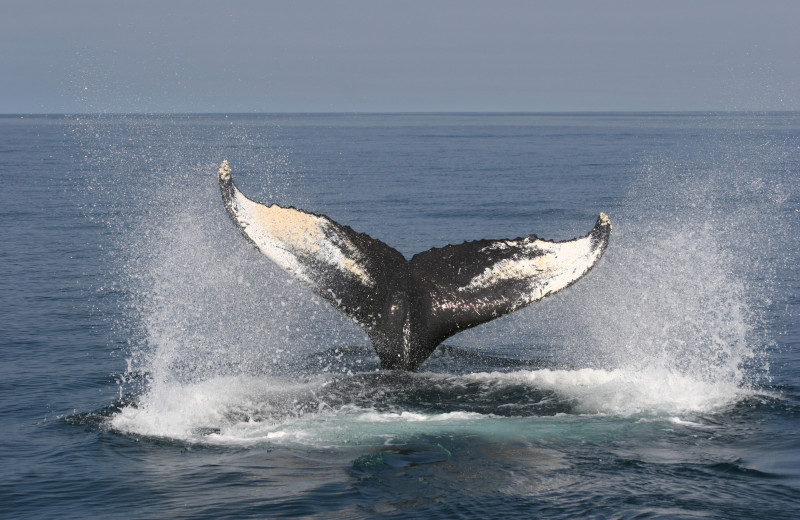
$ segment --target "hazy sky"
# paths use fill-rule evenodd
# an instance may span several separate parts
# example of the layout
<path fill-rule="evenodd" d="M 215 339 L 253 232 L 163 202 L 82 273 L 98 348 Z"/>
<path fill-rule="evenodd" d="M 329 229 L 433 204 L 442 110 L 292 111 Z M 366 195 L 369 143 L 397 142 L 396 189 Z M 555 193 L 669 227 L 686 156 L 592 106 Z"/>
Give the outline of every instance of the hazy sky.
<path fill-rule="evenodd" d="M 693 110 L 800 110 L 800 0 L 706 1 L 433 1 L 85 1 L 0 0 L 0 113 L 70 112 L 520 111 Z"/>

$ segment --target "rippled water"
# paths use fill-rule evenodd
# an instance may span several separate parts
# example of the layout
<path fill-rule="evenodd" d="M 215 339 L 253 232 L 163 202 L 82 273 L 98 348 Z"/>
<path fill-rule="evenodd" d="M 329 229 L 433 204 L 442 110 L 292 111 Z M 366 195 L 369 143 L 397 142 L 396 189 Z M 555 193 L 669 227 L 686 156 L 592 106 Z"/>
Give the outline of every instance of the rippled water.
<path fill-rule="evenodd" d="M 0 118 L 0 167 L 2 171 L 2 372 L 2 514 L 11 517 L 284 517 L 466 516 L 795 518 L 800 510 L 798 256 L 800 116 L 792 114 L 336 115 L 238 116 L 68 116 Z M 228 158 L 241 191 L 256 199 L 316 211 L 386 242 L 406 255 L 469 239 L 537 235 L 559 241 L 587 233 L 600 210 L 610 214 L 615 232 L 604 260 L 580 283 L 525 310 L 450 338 L 417 373 L 382 371 L 363 331 L 279 270 L 242 239 L 225 214 L 216 184 L 216 166 Z"/>

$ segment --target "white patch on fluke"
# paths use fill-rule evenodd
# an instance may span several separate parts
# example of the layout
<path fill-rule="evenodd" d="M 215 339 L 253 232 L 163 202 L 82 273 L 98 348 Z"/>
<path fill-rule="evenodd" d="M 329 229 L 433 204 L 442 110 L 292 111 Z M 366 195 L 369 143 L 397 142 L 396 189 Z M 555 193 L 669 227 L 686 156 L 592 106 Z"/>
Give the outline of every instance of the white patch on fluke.
<path fill-rule="evenodd" d="M 587 272 L 598 259 L 602 251 L 602 247 L 594 247 L 591 235 L 572 241 L 556 243 L 540 240 L 524 239 L 521 245 L 523 251 L 511 258 L 503 260 L 485 269 L 483 273 L 471 279 L 469 283 L 462 291 L 488 288 L 507 280 L 527 280 L 529 286 L 525 304 L 535 301 L 564 288 Z M 500 243 L 488 247 L 495 248 L 505 248 L 508 244 Z"/>
<path fill-rule="evenodd" d="M 268 258 L 284 269 L 308 283 L 313 281 L 301 259 L 309 259 L 329 265 L 358 279 L 364 285 L 374 288 L 375 282 L 359 262 L 362 253 L 345 236 L 341 235 L 327 218 L 290 208 L 283 208 L 276 205 L 266 206 L 252 201 L 235 188 L 233 210 L 236 220 L 244 232 Z M 223 163 L 220 169 L 220 176 L 227 165 Z"/>

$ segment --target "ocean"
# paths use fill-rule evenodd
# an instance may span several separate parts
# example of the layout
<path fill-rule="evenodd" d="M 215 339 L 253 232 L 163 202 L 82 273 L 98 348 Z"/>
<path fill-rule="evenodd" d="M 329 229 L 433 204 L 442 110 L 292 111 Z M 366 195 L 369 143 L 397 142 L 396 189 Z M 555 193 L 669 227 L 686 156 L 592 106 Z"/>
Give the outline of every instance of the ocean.
<path fill-rule="evenodd" d="M 644 518 L 797 519 L 800 509 L 800 113 L 751 113 L 35 115 L 0 115 L 0 428 L 0 518 Z M 528 236 L 562 241 L 586 234 L 602 211 L 614 224 L 609 248 L 597 266 L 576 284 L 525 309 L 449 338 L 416 373 L 382 370 L 364 332 L 244 241 L 225 213 L 215 175 L 221 161 L 228 160 L 239 188 L 254 200 L 311 210 L 383 241 L 406 255 L 467 240 Z"/>

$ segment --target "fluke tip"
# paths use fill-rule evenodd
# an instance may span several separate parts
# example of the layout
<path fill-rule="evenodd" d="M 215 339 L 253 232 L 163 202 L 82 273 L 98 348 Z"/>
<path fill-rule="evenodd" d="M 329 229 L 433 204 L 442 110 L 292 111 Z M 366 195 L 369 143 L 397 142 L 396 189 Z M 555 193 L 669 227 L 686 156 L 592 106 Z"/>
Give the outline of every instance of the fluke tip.
<path fill-rule="evenodd" d="M 218 170 L 218 178 L 221 180 L 226 180 L 230 179 L 230 175 L 231 169 L 228 164 L 228 160 L 223 160 L 223 161 Z"/>

